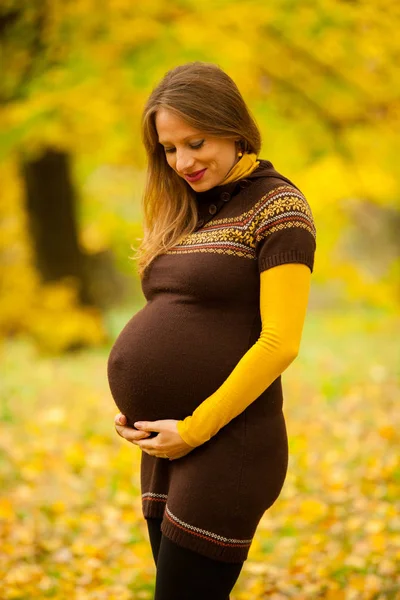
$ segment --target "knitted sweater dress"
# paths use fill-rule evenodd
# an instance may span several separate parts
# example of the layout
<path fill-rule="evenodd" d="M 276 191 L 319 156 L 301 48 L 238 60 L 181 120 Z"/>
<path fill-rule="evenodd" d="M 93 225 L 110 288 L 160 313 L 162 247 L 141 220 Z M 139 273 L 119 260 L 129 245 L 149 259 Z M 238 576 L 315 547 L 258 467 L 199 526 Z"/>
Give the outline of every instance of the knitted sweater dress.
<path fill-rule="evenodd" d="M 114 343 L 108 359 L 108 378 L 113 399 L 132 427 L 134 421 L 153 421 L 161 419 L 184 419 L 225 381 L 241 358 L 256 341 L 261 329 L 259 302 L 260 290 L 260 272 L 284 263 L 304 263 L 313 271 L 316 237 L 315 225 L 309 204 L 297 186 L 276 171 L 270 161 L 260 160 L 260 165 L 248 177 L 196 194 L 198 221 L 196 230 L 151 263 L 142 281 L 142 287 L 147 303 L 125 326 Z M 162 517 L 162 533 L 176 543 L 212 558 L 227 562 L 239 562 L 246 559 L 257 526 L 264 513 L 278 498 L 286 477 L 288 462 L 288 446 L 280 375 L 258 398 L 207 441 L 182 458 L 171 461 L 142 453 L 141 464 L 142 509 L 145 518 Z"/>

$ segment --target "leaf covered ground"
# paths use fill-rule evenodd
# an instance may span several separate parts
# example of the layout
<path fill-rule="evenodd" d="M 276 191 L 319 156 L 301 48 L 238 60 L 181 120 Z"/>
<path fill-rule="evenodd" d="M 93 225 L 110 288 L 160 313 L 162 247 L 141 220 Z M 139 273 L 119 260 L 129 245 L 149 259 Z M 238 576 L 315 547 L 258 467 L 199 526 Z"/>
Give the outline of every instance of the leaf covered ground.
<path fill-rule="evenodd" d="M 232 600 L 290 599 L 381 600 L 400 598 L 400 570 L 399 357 L 400 318 L 362 310 L 343 313 L 309 312 L 299 356 L 282 377 L 290 451 L 289 469 L 282 495 L 260 522 L 247 562 L 231 595 Z M 117 436 L 112 423 L 117 411 L 110 395 L 105 372 L 109 347 L 54 358 L 40 356 L 30 342 L 21 340 L 3 342 L 0 417 L 0 599 L 20 600 L 47 598 L 75 600 L 152 600 L 155 570 L 141 509 L 139 472 L 140 450 Z M 108 326 L 115 336 L 131 314 L 110 315 Z"/>

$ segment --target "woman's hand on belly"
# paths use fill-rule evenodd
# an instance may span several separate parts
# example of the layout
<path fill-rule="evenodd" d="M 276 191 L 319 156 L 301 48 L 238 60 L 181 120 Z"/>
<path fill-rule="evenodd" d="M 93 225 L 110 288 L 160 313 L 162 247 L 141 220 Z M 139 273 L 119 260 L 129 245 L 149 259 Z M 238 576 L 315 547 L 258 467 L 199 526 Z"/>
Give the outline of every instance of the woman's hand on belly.
<path fill-rule="evenodd" d="M 143 451 L 152 456 L 172 460 L 180 458 L 184 456 L 195 448 L 185 443 L 178 432 L 177 425 L 178 421 L 170 419 L 145 422 L 143 421 L 134 423 L 135 428 L 130 427 L 123 424 L 126 423 L 126 417 L 120 413 L 115 419 L 115 427 L 119 435 L 139 446 Z M 148 436 L 150 432 L 158 432 L 158 435 L 149 439 L 143 439 L 144 436 Z M 122 421 L 118 420 L 122 416 Z"/>

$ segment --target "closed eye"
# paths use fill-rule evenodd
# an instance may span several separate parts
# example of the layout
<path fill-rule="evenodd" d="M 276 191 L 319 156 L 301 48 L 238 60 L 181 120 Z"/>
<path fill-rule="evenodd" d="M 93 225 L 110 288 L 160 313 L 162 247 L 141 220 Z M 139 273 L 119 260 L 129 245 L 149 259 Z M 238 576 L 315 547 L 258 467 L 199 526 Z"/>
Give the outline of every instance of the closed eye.
<path fill-rule="evenodd" d="M 204 143 L 204 140 L 202 140 L 202 141 L 194 145 L 190 145 L 191 148 L 194 149 L 198 149 L 202 147 Z"/>
<path fill-rule="evenodd" d="M 202 141 L 196 144 L 189 144 L 189 147 L 192 149 L 196 150 L 201 148 L 204 144 L 204 140 L 202 140 Z M 165 147 L 164 149 L 166 153 L 171 153 L 175 151 L 175 148 L 171 147 L 172 148 L 167 148 Z"/>

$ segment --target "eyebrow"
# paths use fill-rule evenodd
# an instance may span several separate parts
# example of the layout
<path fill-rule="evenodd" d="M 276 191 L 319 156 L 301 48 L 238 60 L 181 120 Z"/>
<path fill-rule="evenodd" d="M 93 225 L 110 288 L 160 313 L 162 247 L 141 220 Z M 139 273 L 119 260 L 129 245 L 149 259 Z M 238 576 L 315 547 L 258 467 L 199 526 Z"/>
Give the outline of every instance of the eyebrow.
<path fill-rule="evenodd" d="M 184 142 L 188 140 L 188 139 L 196 136 L 200 136 L 200 137 L 204 134 L 198 133 L 194 133 L 196 134 L 191 134 L 182 139 L 183 143 Z M 159 140 L 159 143 L 163 145 L 170 144 L 170 142 L 166 140 Z"/>

